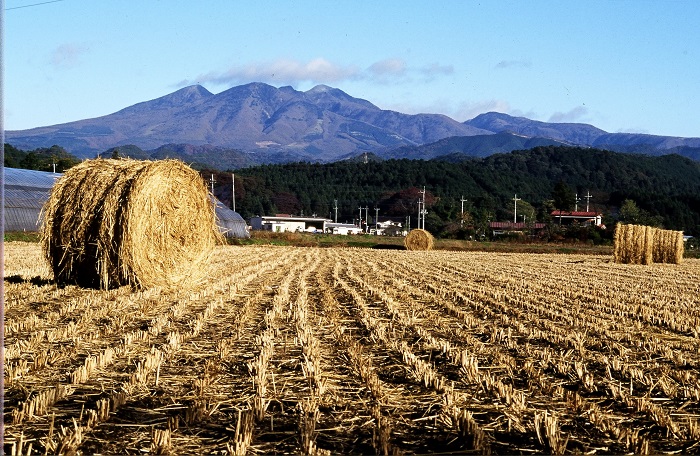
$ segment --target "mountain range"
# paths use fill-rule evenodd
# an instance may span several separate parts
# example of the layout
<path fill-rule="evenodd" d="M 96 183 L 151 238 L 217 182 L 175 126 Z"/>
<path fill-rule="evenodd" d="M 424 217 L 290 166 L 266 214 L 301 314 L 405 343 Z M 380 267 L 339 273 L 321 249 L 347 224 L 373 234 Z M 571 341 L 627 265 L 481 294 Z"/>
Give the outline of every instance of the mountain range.
<path fill-rule="evenodd" d="M 677 153 L 700 161 L 700 138 L 685 138 L 626 133 L 610 133 L 588 124 L 542 122 L 495 112 L 486 113 L 462 123 L 441 114 L 407 114 L 381 109 L 368 101 L 351 96 L 339 89 L 320 84 L 304 93 L 287 86 L 278 88 L 262 83 L 249 83 L 215 94 L 198 85 L 186 87 L 159 98 L 133 105 L 106 116 L 26 130 L 5 132 L 6 141 L 21 150 L 59 145 L 80 158 L 94 157 L 114 148 L 125 149 L 130 156 L 161 158 L 169 156 L 220 168 L 237 168 L 263 163 L 279 163 L 296 161 L 331 162 L 370 152 L 380 158 L 417 158 L 428 159 L 455 154 L 476 157 L 545 145 L 570 145 L 654 155 Z"/>

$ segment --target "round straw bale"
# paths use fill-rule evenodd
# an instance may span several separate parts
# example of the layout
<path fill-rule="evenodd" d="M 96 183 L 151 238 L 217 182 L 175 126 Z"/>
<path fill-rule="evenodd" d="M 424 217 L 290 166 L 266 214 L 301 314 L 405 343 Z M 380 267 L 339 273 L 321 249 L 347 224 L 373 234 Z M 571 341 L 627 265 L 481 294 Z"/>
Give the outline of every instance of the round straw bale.
<path fill-rule="evenodd" d="M 98 159 L 86 161 L 70 169 L 56 182 L 42 211 L 43 219 L 41 234 L 43 251 L 51 266 L 57 283 L 97 288 L 110 288 L 127 285 L 145 288 L 156 286 L 170 287 L 174 286 L 189 287 L 201 281 L 207 273 L 207 262 L 215 246 L 222 239 L 217 227 L 214 206 L 204 183 L 198 173 L 178 160 L 150 161 Z"/>
<path fill-rule="evenodd" d="M 404 244 L 407 250 L 432 250 L 433 246 L 433 237 L 428 231 L 421 229 L 414 229 L 409 232 L 405 239 Z"/>

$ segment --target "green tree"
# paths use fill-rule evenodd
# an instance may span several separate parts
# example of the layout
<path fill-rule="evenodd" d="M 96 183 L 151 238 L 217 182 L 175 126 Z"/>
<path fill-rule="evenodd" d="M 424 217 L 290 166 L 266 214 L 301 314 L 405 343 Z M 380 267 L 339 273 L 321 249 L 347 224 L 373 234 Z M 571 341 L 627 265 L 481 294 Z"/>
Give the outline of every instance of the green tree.
<path fill-rule="evenodd" d="M 560 180 L 554 187 L 552 194 L 554 205 L 557 209 L 565 211 L 570 211 L 574 208 L 575 202 L 575 194 L 571 188 L 567 184 Z"/>

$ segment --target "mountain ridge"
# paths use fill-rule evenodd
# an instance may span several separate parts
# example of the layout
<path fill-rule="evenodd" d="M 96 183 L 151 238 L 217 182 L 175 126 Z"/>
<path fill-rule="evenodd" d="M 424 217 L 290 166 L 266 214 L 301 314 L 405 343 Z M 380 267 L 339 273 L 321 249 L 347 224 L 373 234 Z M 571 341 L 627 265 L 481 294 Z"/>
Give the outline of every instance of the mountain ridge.
<path fill-rule="evenodd" d="M 543 122 L 501 113 L 484 113 L 464 122 L 459 122 L 443 114 L 408 114 L 381 109 L 369 101 L 354 97 L 339 89 L 324 85 L 318 85 L 304 92 L 288 86 L 277 88 L 259 81 L 232 87 L 215 95 L 200 85 L 184 87 L 164 96 L 132 105 L 108 115 L 50 126 L 6 132 L 6 140 L 18 148 L 29 149 L 59 145 L 80 158 L 89 158 L 115 147 L 133 145 L 145 150 L 154 150 L 166 145 L 210 146 L 210 150 L 239 150 L 257 162 L 303 161 L 327 162 L 365 153 L 375 153 L 380 156 L 399 157 L 402 151 L 416 153 L 415 149 L 454 137 L 478 137 L 471 142 L 472 154 L 483 156 L 498 152 L 508 152 L 502 144 L 491 147 L 487 135 L 506 134 L 526 137 L 540 145 L 563 144 L 651 154 L 662 154 L 673 149 L 696 156 L 700 147 L 700 138 L 685 138 L 625 133 L 610 133 L 588 124 Z M 509 137 L 505 142 L 517 146 L 521 141 Z M 426 158 L 434 157 L 422 151 Z"/>

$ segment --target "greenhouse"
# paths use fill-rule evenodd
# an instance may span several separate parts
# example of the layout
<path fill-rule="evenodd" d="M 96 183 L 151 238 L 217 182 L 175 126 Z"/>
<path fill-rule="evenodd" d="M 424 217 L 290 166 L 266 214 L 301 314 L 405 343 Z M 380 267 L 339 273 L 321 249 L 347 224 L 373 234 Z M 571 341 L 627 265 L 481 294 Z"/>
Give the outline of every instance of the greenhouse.
<path fill-rule="evenodd" d="M 4 168 L 5 186 L 4 227 L 5 231 L 36 232 L 39 228 L 39 219 L 42 207 L 47 200 L 54 181 L 63 174 L 31 170 L 9 168 Z M 229 209 L 216 199 L 216 208 L 217 222 L 222 233 L 227 237 L 245 238 L 249 236 L 244 219 L 237 213 Z"/>

